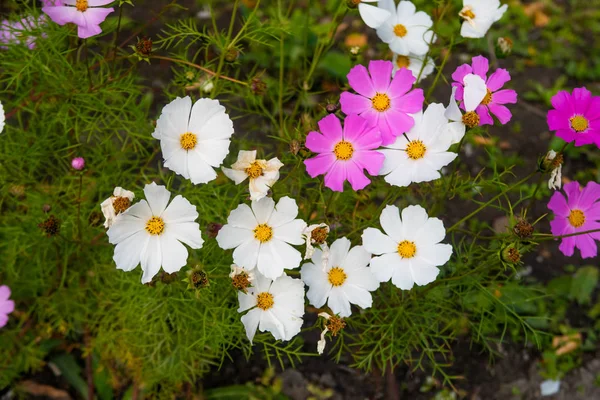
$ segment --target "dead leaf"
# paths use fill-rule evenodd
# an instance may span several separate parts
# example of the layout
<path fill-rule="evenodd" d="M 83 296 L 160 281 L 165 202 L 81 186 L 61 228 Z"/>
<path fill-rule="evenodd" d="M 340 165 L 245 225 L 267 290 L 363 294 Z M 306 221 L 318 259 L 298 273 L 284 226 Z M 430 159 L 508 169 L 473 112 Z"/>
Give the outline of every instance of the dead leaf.
<path fill-rule="evenodd" d="M 69 400 L 71 399 L 69 393 L 63 390 L 52 387 L 52 386 L 40 384 L 34 381 L 30 380 L 25 380 L 18 385 L 19 389 L 33 396 L 42 396 L 52 398 L 52 399 Z"/>
<path fill-rule="evenodd" d="M 475 135 L 474 138 L 475 143 L 479 145 L 487 146 L 489 145 L 493 145 L 494 143 L 493 139 L 485 137 L 479 135 Z"/>

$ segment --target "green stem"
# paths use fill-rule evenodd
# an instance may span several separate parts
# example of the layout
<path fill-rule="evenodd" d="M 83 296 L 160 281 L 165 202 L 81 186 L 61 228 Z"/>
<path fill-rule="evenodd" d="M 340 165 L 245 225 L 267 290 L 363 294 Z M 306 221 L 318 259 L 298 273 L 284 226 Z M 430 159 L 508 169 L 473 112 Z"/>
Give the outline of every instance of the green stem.
<path fill-rule="evenodd" d="M 117 27 L 114 38 L 113 52 L 113 56 L 111 72 L 111 76 L 114 75 L 115 70 L 116 66 L 116 62 L 118 46 L 117 43 L 118 35 L 120 31 L 121 25 L 122 16 L 123 8 L 121 5 L 119 8 L 119 13 Z"/>

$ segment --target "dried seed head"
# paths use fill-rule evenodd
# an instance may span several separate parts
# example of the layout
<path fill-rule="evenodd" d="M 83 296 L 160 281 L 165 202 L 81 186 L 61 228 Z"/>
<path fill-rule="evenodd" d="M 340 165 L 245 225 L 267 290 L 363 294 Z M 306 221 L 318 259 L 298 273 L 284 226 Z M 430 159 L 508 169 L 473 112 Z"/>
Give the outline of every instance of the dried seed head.
<path fill-rule="evenodd" d="M 331 114 L 337 112 L 338 108 L 338 104 L 330 103 L 328 103 L 325 108 L 328 113 Z"/>
<path fill-rule="evenodd" d="M 317 244 L 323 244 L 325 243 L 328 236 L 329 230 L 327 227 L 318 227 L 320 228 L 315 228 L 311 233 L 311 239 L 312 243 Z"/>
<path fill-rule="evenodd" d="M 152 47 L 153 43 L 151 39 L 145 36 L 140 39 L 139 38 L 137 43 L 135 47 L 137 52 L 140 56 L 147 57 L 151 55 L 152 51 Z"/>
<path fill-rule="evenodd" d="M 301 146 L 300 142 L 294 139 L 289 143 L 290 151 L 292 154 L 297 155 L 301 148 Z"/>
<path fill-rule="evenodd" d="M 524 239 L 528 238 L 533 234 L 534 230 L 533 226 L 530 223 L 523 219 L 522 219 L 517 222 L 513 228 L 514 233 L 519 237 L 519 238 Z"/>
<path fill-rule="evenodd" d="M 232 63 L 236 61 L 237 60 L 239 56 L 239 52 L 237 49 L 233 48 L 230 48 L 226 50 L 225 55 L 225 61 Z"/>
<path fill-rule="evenodd" d="M 222 227 L 224 225 L 217 223 L 212 222 L 207 225 L 206 232 L 208 237 L 211 238 L 216 238 L 218 233 Z"/>
<path fill-rule="evenodd" d="M 507 55 L 511 53 L 512 51 L 513 45 L 513 41 L 508 37 L 499 37 L 497 41 L 497 43 L 498 47 L 503 55 Z"/>
<path fill-rule="evenodd" d="M 502 251 L 501 256 L 504 261 L 509 263 L 516 264 L 521 260 L 521 255 L 517 248 L 513 246 L 508 246 L 510 247 L 507 247 Z"/>
<path fill-rule="evenodd" d="M 168 284 L 169 284 L 175 281 L 177 277 L 177 272 L 172 273 L 168 273 L 163 271 L 160 275 L 160 279 L 163 283 Z"/>
<path fill-rule="evenodd" d="M 251 80 L 250 85 L 251 92 L 256 95 L 261 96 L 265 94 L 267 89 L 267 85 L 266 84 L 260 77 L 256 76 Z"/>
<path fill-rule="evenodd" d="M 188 287 L 191 289 L 201 289 L 209 286 L 209 281 L 207 273 L 199 266 L 197 266 L 192 269 L 193 270 L 187 271 L 187 277 Z"/>
<path fill-rule="evenodd" d="M 53 215 L 50 216 L 50 217 L 38 225 L 39 228 L 45 233 L 47 237 L 57 236 L 60 232 L 60 221 Z"/>
<path fill-rule="evenodd" d="M 346 325 L 346 324 L 343 318 L 333 315 L 327 320 L 326 324 L 326 328 L 331 332 L 332 336 L 337 336 L 337 335 Z"/>
<path fill-rule="evenodd" d="M 44 204 L 42 208 L 42 210 L 43 212 L 48 213 L 52 208 L 50 204 Z"/>
<path fill-rule="evenodd" d="M 247 288 L 251 286 L 251 281 L 250 283 L 249 275 L 245 272 L 240 272 L 240 273 L 232 277 L 232 286 L 238 290 L 239 290 L 245 293 L 247 292 Z"/>

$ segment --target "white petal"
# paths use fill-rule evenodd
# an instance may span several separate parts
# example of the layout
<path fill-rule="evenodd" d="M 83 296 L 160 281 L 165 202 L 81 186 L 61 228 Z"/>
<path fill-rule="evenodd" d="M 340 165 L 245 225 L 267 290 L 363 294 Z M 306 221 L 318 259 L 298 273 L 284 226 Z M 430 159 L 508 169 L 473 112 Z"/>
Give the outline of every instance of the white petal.
<path fill-rule="evenodd" d="M 108 237 L 111 244 L 116 244 L 124 240 L 141 231 L 145 231 L 145 226 L 147 221 L 141 219 L 133 216 L 132 215 L 122 214 L 119 218 L 115 220 L 107 232 Z"/>
<path fill-rule="evenodd" d="M 116 263 L 116 267 L 124 271 L 131 271 L 140 263 L 141 255 L 144 251 L 150 236 L 145 230 L 143 230 L 129 237 L 116 245 L 113 259 Z"/>
<path fill-rule="evenodd" d="M 451 144 L 455 144 L 460 142 L 464 136 L 466 131 L 466 127 L 460 119 L 459 121 L 449 123 L 447 126 L 446 134 L 451 137 Z"/>
<path fill-rule="evenodd" d="M 359 13 L 365 24 L 371 28 L 377 28 L 383 24 L 391 15 L 390 11 L 367 4 L 361 2 L 358 6 Z"/>
<path fill-rule="evenodd" d="M 228 249 L 235 248 L 239 246 L 243 243 L 250 242 L 250 241 L 254 242 L 259 243 L 254 237 L 253 231 L 246 229 L 242 228 L 238 228 L 230 225 L 224 225 L 219 231 L 216 238 L 218 244 L 220 248 L 224 249 Z M 243 266 L 237 262 L 234 263 Z"/>
<path fill-rule="evenodd" d="M 133 205 L 124 212 L 123 215 L 130 215 L 141 219 L 145 221 L 152 217 L 152 211 L 146 200 L 140 200 L 139 202 Z"/>
<path fill-rule="evenodd" d="M 251 310 L 246 314 L 241 317 L 241 321 L 245 328 L 246 334 L 251 343 L 252 343 L 254 337 L 262 315 L 262 310 L 256 308 Z"/>
<path fill-rule="evenodd" d="M 249 293 L 245 293 L 239 290 L 238 295 L 239 307 L 237 310 L 238 312 L 242 312 L 247 310 L 253 307 L 257 304 L 255 296 Z"/>
<path fill-rule="evenodd" d="M 285 340 L 286 334 L 285 330 L 284 325 L 277 317 L 273 312 L 273 308 L 262 313 L 259 326 L 259 330 L 262 332 L 268 331 L 273 335 L 275 339 L 280 340 Z"/>
<path fill-rule="evenodd" d="M 198 184 L 207 183 L 215 179 L 216 179 L 217 175 L 215 171 L 198 153 L 193 151 L 188 151 L 188 167 L 189 171 L 190 179 L 194 184 Z"/>
<path fill-rule="evenodd" d="M 186 98 L 180 98 L 178 97 L 164 107 L 163 107 L 159 121 L 163 120 L 163 115 L 167 115 L 168 119 L 167 131 L 179 134 L 179 135 L 187 132 L 191 106 L 191 100 L 189 96 L 184 97 Z M 157 128 L 159 125 L 157 121 Z"/>
<path fill-rule="evenodd" d="M 258 223 L 251 209 L 248 205 L 244 204 L 240 204 L 236 209 L 232 210 L 228 218 L 228 224 L 234 227 L 244 228 L 251 230 L 255 229 Z"/>
<path fill-rule="evenodd" d="M 440 243 L 436 244 L 432 244 L 424 246 L 417 246 L 418 252 L 418 257 L 424 260 L 433 265 L 437 266 L 441 266 L 447 263 L 451 257 L 452 253 L 452 246 L 449 244 L 443 244 Z"/>
<path fill-rule="evenodd" d="M 160 240 L 158 236 L 152 235 L 149 240 L 145 249 L 141 256 L 141 265 L 143 272 L 142 283 L 146 283 L 150 282 L 155 275 L 159 272 L 161 266 L 162 258 Z"/>
<path fill-rule="evenodd" d="M 356 246 L 351 248 L 343 262 L 340 266 L 350 275 L 350 271 L 355 271 L 362 270 L 367 267 L 371 259 L 371 253 L 365 250 L 363 246 Z"/>
<path fill-rule="evenodd" d="M 262 244 L 258 256 L 257 268 L 264 276 L 271 279 L 275 279 L 282 275 L 284 269 L 293 269 L 298 267 L 302 259 L 301 253 L 288 244 L 277 239 L 271 239 L 270 241 Z"/>
<path fill-rule="evenodd" d="M 350 241 L 346 238 L 342 237 L 333 242 L 330 248 L 330 255 L 329 257 L 330 265 L 334 266 L 341 266 L 346 258 L 349 251 L 351 245 Z"/>
<path fill-rule="evenodd" d="M 365 289 L 369 291 L 373 291 L 377 289 L 380 285 L 380 281 L 374 276 L 371 268 L 366 267 L 353 270 L 346 270 L 348 276 L 344 286 L 347 284 L 357 286 Z M 395 255 L 392 252 L 391 255 Z"/>
<path fill-rule="evenodd" d="M 460 110 L 456 101 L 455 95 L 457 88 L 458 87 L 452 87 L 452 91 L 448 107 L 446 109 L 445 114 L 446 118 L 447 118 L 452 121 L 461 121 L 462 119 L 462 114 Z"/>
<path fill-rule="evenodd" d="M 412 275 L 415 284 L 422 286 L 426 285 L 434 281 L 439 273 L 439 269 L 437 267 L 429 265 L 421 265 L 418 267 L 411 267 Z"/>
<path fill-rule="evenodd" d="M 166 208 L 169 201 L 170 196 L 170 192 L 162 185 L 157 185 L 154 181 L 150 184 L 145 185 L 144 191 L 146 199 L 151 210 L 154 216 L 161 216 L 163 212 Z"/>
<path fill-rule="evenodd" d="M 396 268 L 398 268 L 402 261 L 398 253 L 389 253 L 381 256 L 373 257 L 370 264 L 371 266 L 371 271 L 376 279 L 380 282 L 386 282 L 390 280 Z"/>
<path fill-rule="evenodd" d="M 165 233 L 165 234 L 160 235 L 160 242 L 162 257 L 162 267 L 166 273 L 173 273 L 179 271 L 187 262 L 188 252 L 184 245 L 179 242 L 174 236 Z"/>
<path fill-rule="evenodd" d="M 209 120 L 217 115 L 224 114 L 226 109 L 216 100 L 205 98 L 201 98 L 196 101 L 191 109 L 191 114 L 189 120 L 189 131 L 197 135 L 198 135 L 202 132 L 202 128 Z"/>
<path fill-rule="evenodd" d="M 171 202 L 162 215 L 163 220 L 168 224 L 171 224 L 185 222 L 192 222 L 198 218 L 198 213 L 195 206 L 193 205 L 186 199 L 180 195 L 177 195 Z"/>
<path fill-rule="evenodd" d="M 333 287 L 329 295 L 327 304 L 335 314 L 338 314 L 342 317 L 349 317 L 351 314 L 351 308 L 350 303 L 346 297 L 346 296 L 340 287 Z"/>
<path fill-rule="evenodd" d="M 199 141 L 197 145 L 192 151 L 199 155 L 206 163 L 214 167 L 219 167 L 229 152 L 230 140 L 202 140 L 204 141 Z"/>
<path fill-rule="evenodd" d="M 273 199 L 269 197 L 266 197 L 258 201 L 252 201 L 251 206 L 256 220 L 258 224 L 265 224 L 270 218 L 275 206 L 275 203 Z"/>
<path fill-rule="evenodd" d="M 258 257 L 260 245 L 260 243 L 252 237 L 252 240 L 245 241 L 235 248 L 233 253 L 233 257 L 234 263 L 250 270 L 254 268 L 256 265 Z M 221 231 L 224 229 L 222 227 Z"/>
<path fill-rule="evenodd" d="M 229 139 L 234 132 L 233 125 L 232 121 L 226 113 L 222 112 L 215 115 L 208 120 L 197 133 L 199 139 Z"/>
<path fill-rule="evenodd" d="M 171 154 L 167 154 L 163 147 L 164 163 L 164 167 L 169 169 L 174 172 L 182 176 L 187 179 L 191 178 L 190 177 L 189 164 L 189 152 L 185 150 L 180 147 L 174 150 Z M 167 143 L 164 139 L 161 143 Z"/>
<path fill-rule="evenodd" d="M 183 222 L 181 223 L 173 224 L 166 226 L 165 233 L 172 235 L 178 240 L 186 244 L 194 249 L 199 249 L 203 246 L 204 241 L 201 236 L 200 228 L 198 223 L 194 222 Z"/>
<path fill-rule="evenodd" d="M 404 232 L 403 237 L 410 238 L 424 226 L 428 219 L 427 211 L 422 207 L 418 205 L 412 205 L 407 207 L 402 210 L 402 214 L 403 230 Z"/>
<path fill-rule="evenodd" d="M 402 221 L 400 219 L 400 213 L 398 207 L 391 205 L 387 205 L 382 212 L 379 220 L 384 232 L 393 240 L 398 243 L 403 239 Z"/>
<path fill-rule="evenodd" d="M 400 259 L 400 263 L 395 265 L 392 277 L 392 283 L 397 287 L 403 290 L 410 290 L 414 286 L 414 282 L 408 260 L 404 259 Z"/>
<path fill-rule="evenodd" d="M 331 286 L 327 279 L 327 275 L 321 268 L 320 264 L 306 263 L 301 267 L 301 279 L 309 288 L 306 295 L 312 305 L 316 307 L 323 307 L 331 289 Z"/>
<path fill-rule="evenodd" d="M 244 181 L 248 176 L 245 172 L 223 167 L 222 169 L 223 173 L 237 185 Z"/>
<path fill-rule="evenodd" d="M 481 103 L 487 93 L 487 87 L 485 81 L 478 75 L 472 74 L 468 74 L 463 78 L 464 88 L 464 103 L 466 111 L 472 111 L 476 109 Z"/>
<path fill-rule="evenodd" d="M 379 255 L 386 253 L 395 253 L 397 249 L 397 243 L 393 241 L 390 237 L 384 234 L 380 230 L 373 228 L 368 228 L 363 232 L 362 237 L 363 247 L 370 253 Z"/>
<path fill-rule="evenodd" d="M 273 227 L 277 227 L 287 223 L 293 220 L 297 217 L 298 213 L 298 208 L 297 204 L 295 200 L 287 196 L 285 196 L 279 200 L 273 212 L 268 220 L 268 224 Z"/>
<path fill-rule="evenodd" d="M 290 222 L 280 226 L 273 228 L 273 234 L 275 238 L 294 245 L 300 245 L 304 243 L 302 235 L 303 230 L 306 226 L 306 224 L 303 220 L 297 219 Z"/>
<path fill-rule="evenodd" d="M 432 217 L 427 220 L 422 226 L 421 230 L 413 230 L 413 236 L 418 243 L 429 244 L 433 244 L 441 242 L 445 236 L 445 230 L 443 222 L 440 219 Z"/>
<path fill-rule="evenodd" d="M 357 305 L 363 309 L 371 307 L 372 303 L 372 297 L 369 291 L 362 287 L 355 285 L 348 284 L 344 284 L 341 288 L 345 294 L 347 299 L 353 304 Z"/>

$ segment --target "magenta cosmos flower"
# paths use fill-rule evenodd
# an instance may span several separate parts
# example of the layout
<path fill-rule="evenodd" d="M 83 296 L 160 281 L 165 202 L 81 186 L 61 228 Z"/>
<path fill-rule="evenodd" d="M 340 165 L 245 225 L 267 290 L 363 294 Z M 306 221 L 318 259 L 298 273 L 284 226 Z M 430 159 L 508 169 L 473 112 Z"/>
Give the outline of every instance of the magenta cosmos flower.
<path fill-rule="evenodd" d="M 4 327 L 8 321 L 8 315 L 14 311 L 14 301 L 8 299 L 10 298 L 11 292 L 8 286 L 2 285 L 0 288 L 0 328 Z"/>
<path fill-rule="evenodd" d="M 554 212 L 555 218 L 550 222 L 552 235 L 559 236 L 600 229 L 600 184 L 589 182 L 585 188 L 581 189 L 578 182 L 570 182 L 563 187 L 567 197 L 557 190 L 548 202 L 548 208 Z M 594 240 L 600 240 L 600 231 L 562 238 L 559 249 L 565 256 L 573 256 L 575 246 L 580 250 L 582 258 L 588 258 L 597 256 L 597 246 Z"/>
<path fill-rule="evenodd" d="M 343 92 L 340 99 L 341 109 L 346 115 L 357 114 L 366 119 L 370 124 L 378 126 L 382 140 L 382 145 L 392 144 L 397 137 L 408 131 L 414 126 L 414 120 L 409 114 L 416 113 L 422 110 L 424 98 L 422 89 L 411 90 L 416 79 L 408 69 L 402 68 L 392 78 L 393 62 L 377 60 L 369 63 L 368 71 L 363 65 L 358 65 L 352 68 L 347 76 L 349 84 L 358 94 Z"/>
<path fill-rule="evenodd" d="M 20 21 L 12 22 L 5 20 L 0 22 L 0 49 L 6 49 L 8 44 L 24 44 L 30 49 L 34 49 L 36 45 L 36 37 L 32 33 L 34 29 L 44 25 L 45 21 L 45 16 L 40 16 L 36 18 L 32 16 L 24 17 Z M 40 37 L 45 37 L 46 33 L 42 33 Z"/>
<path fill-rule="evenodd" d="M 343 192 L 344 181 L 348 180 L 354 190 L 361 190 L 371 182 L 362 171 L 366 169 L 370 175 L 377 175 L 382 167 L 385 158 L 383 154 L 374 150 L 381 145 L 381 136 L 377 127 L 370 125 L 367 120 L 357 115 L 350 115 L 345 118 L 343 129 L 341 122 L 333 113 L 318 121 L 320 132 L 313 131 L 308 134 L 306 141 L 306 147 L 312 151 L 320 154 L 315 157 L 304 161 L 308 174 L 312 177 L 325 174 L 324 185 L 335 191 Z"/>
<path fill-rule="evenodd" d="M 479 117 L 479 125 L 493 125 L 494 121 L 489 112 L 495 115 L 502 124 L 506 124 L 512 118 L 512 114 L 504 104 L 515 104 L 517 101 L 517 95 L 516 91 L 509 89 L 501 89 L 505 83 L 511 80 L 509 72 L 505 69 L 499 68 L 487 78 L 489 67 L 488 59 L 482 56 L 477 56 L 472 59 L 472 65 L 464 64 L 458 67 L 452 75 L 453 81 L 452 86 L 457 87 L 456 94 L 456 100 L 461 101 L 461 106 L 464 110 L 463 96 L 464 98 L 464 84 L 463 80 L 466 75 L 473 74 L 482 78 L 486 84 L 487 90 L 487 94 L 479 105 L 475 110 Z"/>
<path fill-rule="evenodd" d="M 600 147 L 600 96 L 592 96 L 591 92 L 584 87 L 573 89 L 572 94 L 562 90 L 552 97 L 551 102 L 554 108 L 547 113 L 547 122 L 550 130 L 555 130 L 557 136 L 568 142 L 574 141 L 575 146 L 580 146 L 593 143 Z"/>
<path fill-rule="evenodd" d="M 78 36 L 81 38 L 86 38 L 97 35 L 102 32 L 100 25 L 110 13 L 115 10 L 112 8 L 99 8 L 108 4 L 115 0 L 62 0 L 55 2 L 48 0 L 42 9 L 53 21 L 60 25 L 68 23 L 75 23 L 78 27 Z"/>

